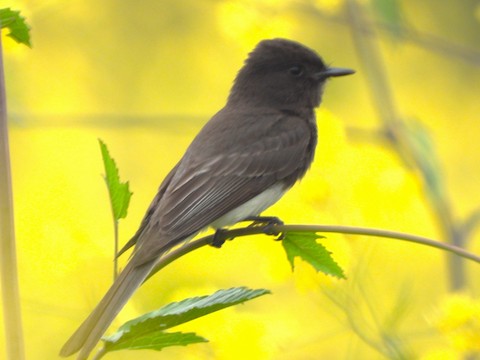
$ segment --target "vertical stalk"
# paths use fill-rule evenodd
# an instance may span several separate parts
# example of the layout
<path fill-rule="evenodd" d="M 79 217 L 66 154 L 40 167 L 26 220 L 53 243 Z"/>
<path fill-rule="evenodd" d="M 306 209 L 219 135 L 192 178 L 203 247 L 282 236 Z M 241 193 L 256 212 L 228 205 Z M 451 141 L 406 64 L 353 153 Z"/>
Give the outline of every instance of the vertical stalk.
<path fill-rule="evenodd" d="M 115 281 L 118 275 L 118 261 L 119 241 L 119 223 L 117 219 L 115 219 L 115 216 L 112 209 L 113 218 L 114 222 L 114 255 L 113 260 L 114 258 L 113 275 L 113 281 Z"/>
<path fill-rule="evenodd" d="M 425 173 L 419 165 L 423 162 L 416 153 L 410 148 L 403 132 L 402 120 L 397 111 L 390 84 L 387 79 L 385 66 L 382 60 L 381 52 L 378 46 L 375 32 L 370 23 L 365 20 L 362 7 L 354 0 L 346 0 L 346 14 L 351 31 L 352 39 L 367 79 L 374 105 L 382 122 L 383 130 L 394 149 L 402 159 L 411 158 L 416 165 L 423 181 L 427 199 L 433 211 L 435 219 L 445 240 L 459 247 L 464 247 L 465 237 L 458 229 L 448 200 L 445 195 L 440 195 L 433 189 L 429 187 L 425 177 Z M 455 290 L 463 289 L 467 283 L 464 260 L 448 254 L 448 269 L 450 276 L 450 289 Z"/>
<path fill-rule="evenodd" d="M 14 226 L 13 201 L 12 192 L 7 119 L 5 83 L 4 78 L 2 45 L 0 33 L 0 266 L 2 289 L 2 299 L 6 349 L 7 359 L 12 360 L 24 360 L 24 351 L 19 288 L 18 280 Z"/>

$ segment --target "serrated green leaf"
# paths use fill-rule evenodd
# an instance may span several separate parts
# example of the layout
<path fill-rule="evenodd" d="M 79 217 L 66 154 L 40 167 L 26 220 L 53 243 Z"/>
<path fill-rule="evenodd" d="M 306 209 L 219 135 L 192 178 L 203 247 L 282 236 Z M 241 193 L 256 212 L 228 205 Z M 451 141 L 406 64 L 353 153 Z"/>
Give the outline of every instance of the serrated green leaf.
<path fill-rule="evenodd" d="M 282 244 L 285 250 L 293 272 L 294 268 L 294 259 L 298 256 L 311 265 L 318 271 L 340 278 L 345 278 L 344 272 L 333 259 L 330 254 L 331 254 L 325 247 L 317 242 L 317 239 L 322 237 L 313 232 L 287 232 L 282 242 Z"/>
<path fill-rule="evenodd" d="M 178 302 L 174 302 L 167 305 L 158 310 L 148 313 L 127 322 L 119 328 L 119 332 L 129 333 L 133 333 L 160 329 L 164 330 L 208 314 L 255 298 L 270 293 L 268 290 L 262 289 L 253 290 L 243 287 L 238 287 L 224 290 L 220 290 L 211 295 L 198 297 L 189 298 Z"/>
<path fill-rule="evenodd" d="M 180 332 L 170 333 L 160 331 L 154 331 L 144 334 L 140 334 L 136 338 L 118 336 L 119 333 L 103 338 L 104 346 L 103 353 L 127 349 L 130 350 L 142 350 L 147 349 L 159 351 L 167 347 L 174 346 L 184 346 L 196 343 L 208 342 L 208 340 L 193 333 L 184 333 Z"/>
<path fill-rule="evenodd" d="M 17 42 L 22 43 L 30 47 L 31 47 L 30 34 L 30 28 L 27 24 L 24 17 L 20 16 L 20 11 L 14 11 L 9 8 L 5 8 L 0 10 L 0 28 L 9 28 L 9 32 L 7 35 Z"/>
<path fill-rule="evenodd" d="M 105 352 L 123 349 L 151 349 L 160 350 L 167 346 L 186 345 L 192 343 L 205 342 L 207 340 L 194 334 L 170 333 L 165 333 L 164 330 L 208 314 L 255 298 L 270 293 L 268 290 L 262 289 L 253 290 L 243 287 L 238 287 L 224 290 L 220 290 L 211 295 L 198 297 L 189 298 L 179 302 L 173 302 L 156 311 L 150 312 L 127 322 L 120 327 L 117 332 L 108 337 L 104 337 L 105 345 L 103 351 Z"/>
<path fill-rule="evenodd" d="M 109 153 L 106 145 L 103 141 L 99 139 L 100 146 L 106 174 L 105 175 L 105 180 L 108 188 L 113 215 L 115 220 L 118 220 L 126 217 L 128 210 L 130 199 L 133 193 L 129 189 L 129 182 L 120 182 L 118 169 L 114 160 Z"/>

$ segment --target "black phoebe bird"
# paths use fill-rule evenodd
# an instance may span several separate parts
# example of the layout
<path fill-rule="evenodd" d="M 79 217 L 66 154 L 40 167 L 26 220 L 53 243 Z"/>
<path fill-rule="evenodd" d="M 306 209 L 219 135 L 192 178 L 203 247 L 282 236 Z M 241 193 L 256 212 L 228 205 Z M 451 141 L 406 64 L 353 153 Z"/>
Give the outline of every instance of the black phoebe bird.
<path fill-rule="evenodd" d="M 195 138 L 179 162 L 170 172 L 162 183 L 137 232 L 127 246 L 136 243 L 133 256 L 96 308 L 64 345 L 60 353 L 64 357 L 79 351 L 78 359 L 86 359 L 110 324 L 129 299 L 146 278 L 161 256 L 173 247 L 190 239 L 209 226 L 218 229 L 258 215 L 277 201 L 298 180 L 302 178 L 312 162 L 317 141 L 317 132 L 314 108 L 319 106 L 327 78 L 352 74 L 353 70 L 328 67 L 315 52 L 296 42 L 284 39 L 262 40 L 250 54 L 236 77 L 226 105 L 207 123 Z"/>

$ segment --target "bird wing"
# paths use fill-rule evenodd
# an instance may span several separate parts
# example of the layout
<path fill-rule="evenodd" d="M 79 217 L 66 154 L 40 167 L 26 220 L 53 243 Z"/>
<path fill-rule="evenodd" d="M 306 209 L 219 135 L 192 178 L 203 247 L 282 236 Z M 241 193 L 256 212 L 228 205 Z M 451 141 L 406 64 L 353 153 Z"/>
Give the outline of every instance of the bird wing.
<path fill-rule="evenodd" d="M 138 230 L 134 235 L 122 248 L 116 255 L 117 258 L 121 256 L 125 252 L 136 244 L 139 237 L 142 233 L 146 226 L 149 222 L 152 215 L 155 209 L 158 205 L 162 198 L 164 193 L 170 182 L 177 169 L 178 163 L 168 174 L 163 181 L 160 186 L 155 197 L 154 198 L 149 207 L 143 218 Z"/>
<path fill-rule="evenodd" d="M 182 159 L 166 178 L 142 222 L 140 229 L 134 237 L 138 242 L 136 251 L 130 261 L 92 313 L 82 324 L 64 345 L 60 352 L 61 356 L 68 356 L 80 350 L 77 360 L 85 360 L 122 307 L 146 278 L 163 252 L 207 226 L 220 217 L 261 193 L 279 181 L 284 181 L 286 187 L 291 186 L 306 170 L 311 160 L 316 139 L 315 129 L 309 128 L 308 122 L 300 117 L 278 116 L 262 116 L 259 121 L 265 121 L 266 125 L 258 129 L 251 125 L 254 118 L 243 119 L 232 129 L 224 125 L 221 118 L 215 117 L 207 124 L 194 141 Z M 223 135 L 216 138 L 209 136 L 212 126 Z"/>
<path fill-rule="evenodd" d="M 236 122 L 233 128 L 221 127 L 226 123 L 221 117 L 229 114 L 221 114 L 219 119 L 214 117 L 199 134 L 179 163 L 176 171 L 143 231 L 157 233 L 156 241 L 143 242 L 140 234 L 139 241 L 141 255 L 135 256 L 138 265 L 149 261 L 160 253 L 205 228 L 220 217 L 258 195 L 279 181 L 284 181 L 286 189 L 304 174 L 311 160 L 309 148 L 315 145 L 316 138 L 307 119 L 277 112 L 243 118 Z M 211 139 L 210 127 L 214 127 L 218 138 Z M 259 121 L 263 122 L 262 127 L 254 124 Z"/>

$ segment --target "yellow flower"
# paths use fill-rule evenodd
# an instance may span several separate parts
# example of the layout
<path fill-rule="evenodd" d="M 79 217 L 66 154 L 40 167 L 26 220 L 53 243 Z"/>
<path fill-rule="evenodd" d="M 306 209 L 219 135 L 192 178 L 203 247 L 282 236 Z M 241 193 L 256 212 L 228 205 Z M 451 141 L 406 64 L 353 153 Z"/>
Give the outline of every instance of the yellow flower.
<path fill-rule="evenodd" d="M 456 294 L 445 299 L 441 305 L 440 313 L 436 324 L 441 333 L 447 338 L 454 349 L 461 352 L 480 352 L 480 300 L 472 298 L 463 294 Z"/>
<path fill-rule="evenodd" d="M 461 356 L 454 351 L 450 349 L 438 349 L 429 352 L 425 355 L 421 357 L 421 360 L 460 360 Z"/>

